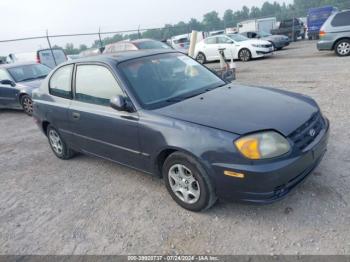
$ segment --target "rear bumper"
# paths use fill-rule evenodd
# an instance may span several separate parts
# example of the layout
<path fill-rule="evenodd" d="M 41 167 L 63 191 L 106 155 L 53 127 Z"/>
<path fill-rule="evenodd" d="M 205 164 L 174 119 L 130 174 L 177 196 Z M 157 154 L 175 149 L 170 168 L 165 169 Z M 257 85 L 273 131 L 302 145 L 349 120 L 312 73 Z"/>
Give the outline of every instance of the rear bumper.
<path fill-rule="evenodd" d="M 315 143 L 311 149 L 299 156 L 263 164 L 242 165 L 226 164 L 217 163 L 212 165 L 215 171 L 216 186 L 218 197 L 231 201 L 234 200 L 259 204 L 268 204 L 274 202 L 283 198 L 306 179 L 319 164 L 326 153 L 329 134 L 329 123 L 327 119 L 327 125 L 323 132 L 315 139 Z M 243 179 L 230 177 L 224 175 L 225 170 L 242 173 L 246 176 Z"/>
<path fill-rule="evenodd" d="M 326 51 L 333 50 L 333 46 L 334 42 L 333 41 L 323 40 L 322 40 L 317 43 L 317 49 L 320 51 Z"/>

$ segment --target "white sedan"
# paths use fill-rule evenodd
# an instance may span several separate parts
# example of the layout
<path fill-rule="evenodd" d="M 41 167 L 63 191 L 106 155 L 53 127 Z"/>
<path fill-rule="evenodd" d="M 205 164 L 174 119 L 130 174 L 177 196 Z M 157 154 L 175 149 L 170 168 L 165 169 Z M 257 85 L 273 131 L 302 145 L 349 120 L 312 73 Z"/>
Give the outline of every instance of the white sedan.
<path fill-rule="evenodd" d="M 273 53 L 274 49 L 271 43 L 267 41 L 263 40 L 255 39 L 250 39 L 242 35 L 238 34 L 231 34 L 229 35 L 220 35 L 206 38 L 200 42 L 196 45 L 195 53 L 195 57 L 197 61 L 201 63 L 205 63 L 209 61 L 214 61 L 219 60 L 219 49 L 225 49 L 225 57 L 228 59 L 238 59 L 242 61 L 248 61 L 254 58 L 258 58 L 263 57 L 269 55 Z"/>

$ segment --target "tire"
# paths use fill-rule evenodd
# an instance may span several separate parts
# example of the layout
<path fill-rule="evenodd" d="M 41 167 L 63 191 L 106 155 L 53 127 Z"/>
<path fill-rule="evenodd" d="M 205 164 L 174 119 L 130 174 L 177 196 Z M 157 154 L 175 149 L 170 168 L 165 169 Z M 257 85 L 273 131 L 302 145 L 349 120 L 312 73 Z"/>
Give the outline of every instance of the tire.
<path fill-rule="evenodd" d="M 202 64 L 205 64 L 207 62 L 205 54 L 201 52 L 199 52 L 196 57 L 196 61 L 197 61 Z"/>
<path fill-rule="evenodd" d="M 208 209 L 215 204 L 217 199 L 213 184 L 206 172 L 194 158 L 183 153 L 175 152 L 168 157 L 165 161 L 162 170 L 163 176 L 167 190 L 175 202 L 185 209 L 196 212 L 202 211 Z"/>
<path fill-rule="evenodd" d="M 249 49 L 244 48 L 240 50 L 238 55 L 240 60 L 244 62 L 246 62 L 250 61 L 252 57 L 251 53 Z"/>
<path fill-rule="evenodd" d="M 343 40 L 338 41 L 335 46 L 335 52 L 338 56 L 342 57 L 349 56 L 350 54 L 350 40 L 347 39 L 343 39 Z"/>
<path fill-rule="evenodd" d="M 33 102 L 30 96 L 28 95 L 22 95 L 20 99 L 20 103 L 24 111 L 28 116 L 32 116 L 33 112 Z"/>
<path fill-rule="evenodd" d="M 68 148 L 68 147 L 61 137 L 59 133 L 55 128 L 50 125 L 47 128 L 47 135 L 50 146 L 55 155 L 59 158 L 65 160 L 67 160 L 71 158 L 75 155 L 74 151 Z"/>

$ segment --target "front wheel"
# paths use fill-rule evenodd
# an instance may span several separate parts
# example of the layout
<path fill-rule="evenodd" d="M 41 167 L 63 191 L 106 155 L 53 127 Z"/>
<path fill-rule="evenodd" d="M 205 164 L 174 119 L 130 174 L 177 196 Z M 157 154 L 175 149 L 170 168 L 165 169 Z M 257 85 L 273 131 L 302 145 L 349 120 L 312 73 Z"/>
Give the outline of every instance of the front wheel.
<path fill-rule="evenodd" d="M 337 43 L 335 47 L 335 51 L 337 55 L 342 57 L 350 55 L 350 40 L 344 39 L 346 40 L 341 40 L 338 42 Z"/>
<path fill-rule="evenodd" d="M 23 95 L 20 100 L 21 105 L 24 111 L 27 115 L 32 116 L 33 112 L 33 102 L 30 96 L 28 95 Z"/>
<path fill-rule="evenodd" d="M 74 155 L 74 151 L 73 151 L 67 147 L 66 143 L 64 142 L 59 133 L 55 128 L 50 125 L 49 125 L 47 129 L 47 136 L 52 150 L 57 157 L 61 159 L 66 160 L 72 158 Z"/>
<path fill-rule="evenodd" d="M 170 155 L 166 160 L 163 166 L 163 175 L 167 189 L 171 196 L 179 205 L 188 210 L 198 212 L 209 208 L 215 204 L 217 198 L 212 184 L 206 172 L 194 158 L 182 153 L 177 152 Z"/>
<path fill-rule="evenodd" d="M 251 60 L 252 56 L 250 50 L 249 50 L 245 48 L 239 51 L 239 59 L 244 62 L 246 62 L 250 60 Z"/>

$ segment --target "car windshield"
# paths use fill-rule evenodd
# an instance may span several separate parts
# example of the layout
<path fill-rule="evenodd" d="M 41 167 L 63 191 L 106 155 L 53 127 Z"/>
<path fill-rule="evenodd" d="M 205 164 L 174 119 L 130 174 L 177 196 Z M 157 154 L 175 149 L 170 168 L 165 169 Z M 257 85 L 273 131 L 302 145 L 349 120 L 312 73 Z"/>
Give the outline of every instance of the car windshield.
<path fill-rule="evenodd" d="M 170 49 L 170 47 L 164 43 L 156 41 L 141 41 L 143 42 L 139 42 L 133 43 L 140 49 Z"/>
<path fill-rule="evenodd" d="M 27 81 L 44 78 L 48 75 L 51 70 L 50 68 L 44 65 L 40 64 L 30 64 L 26 65 L 22 65 L 14 67 L 9 68 L 7 69 L 10 75 L 11 75 L 15 82 L 20 82 Z"/>
<path fill-rule="evenodd" d="M 236 42 L 240 42 L 248 40 L 248 38 L 240 34 L 229 34 L 231 35 L 226 35 Z"/>
<path fill-rule="evenodd" d="M 272 35 L 272 34 L 262 31 L 258 33 L 260 34 L 259 35 L 262 37 L 267 37 Z"/>
<path fill-rule="evenodd" d="M 208 69 L 187 56 L 177 53 L 171 53 L 169 54 L 163 54 L 141 58 L 121 63 L 119 67 L 130 87 L 132 92 L 142 106 L 147 109 L 152 109 L 161 107 L 187 99 L 223 85 L 226 83 Z"/>

